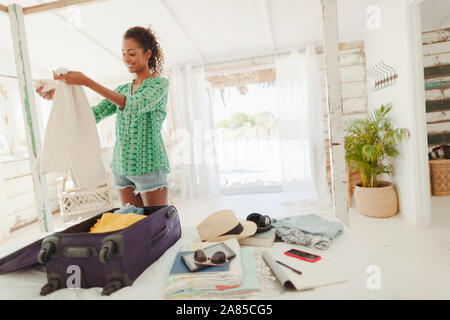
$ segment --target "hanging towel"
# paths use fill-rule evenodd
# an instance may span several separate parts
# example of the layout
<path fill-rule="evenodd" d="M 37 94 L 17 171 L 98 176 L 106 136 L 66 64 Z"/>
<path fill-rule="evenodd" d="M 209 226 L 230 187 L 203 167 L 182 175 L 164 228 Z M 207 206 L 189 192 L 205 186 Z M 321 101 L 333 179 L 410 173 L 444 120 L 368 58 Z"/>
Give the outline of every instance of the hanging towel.
<path fill-rule="evenodd" d="M 106 182 L 106 174 L 101 155 L 100 142 L 96 125 L 95 119 L 82 86 L 74 85 L 67 85 L 63 80 L 40 80 L 35 82 L 35 87 L 44 86 L 43 92 L 56 88 L 54 99 L 45 134 L 42 150 L 36 161 L 35 169 L 42 174 L 53 172 L 65 172 L 70 175 L 76 188 L 85 189 L 91 189 Z M 55 73 L 64 75 L 68 70 L 60 67 Z"/>

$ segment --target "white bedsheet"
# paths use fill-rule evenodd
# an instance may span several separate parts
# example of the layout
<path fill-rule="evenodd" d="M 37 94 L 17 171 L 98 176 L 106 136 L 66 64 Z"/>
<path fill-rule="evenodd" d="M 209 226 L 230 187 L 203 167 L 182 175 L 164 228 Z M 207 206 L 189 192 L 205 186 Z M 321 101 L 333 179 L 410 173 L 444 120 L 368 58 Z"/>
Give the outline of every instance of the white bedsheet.
<path fill-rule="evenodd" d="M 132 286 L 123 288 L 110 296 L 101 296 L 102 288 L 80 289 L 62 289 L 44 297 L 39 296 L 40 289 L 46 282 L 45 266 L 38 265 L 0 276 L 0 299 L 132 299 L 164 299 L 163 291 L 169 271 L 178 250 L 185 241 L 191 241 L 199 237 L 195 226 L 182 226 L 182 238 L 157 261 L 138 277 Z M 366 284 L 369 275 L 367 269 L 369 265 L 376 264 L 369 257 L 368 253 L 360 246 L 358 241 L 346 227 L 343 234 L 337 238 L 328 250 L 322 251 L 308 247 L 296 246 L 292 247 L 318 254 L 327 259 L 331 259 L 350 272 L 350 280 L 342 283 L 301 291 L 289 291 L 281 287 L 258 257 L 257 265 L 259 261 L 260 286 L 261 290 L 247 295 L 244 299 L 376 299 L 381 297 L 381 290 L 369 290 Z M 255 247 L 255 252 L 269 251 L 276 252 L 279 244 L 275 243 L 271 248 Z M 21 248 L 16 244 L 16 248 L 8 248 L 8 251 Z"/>

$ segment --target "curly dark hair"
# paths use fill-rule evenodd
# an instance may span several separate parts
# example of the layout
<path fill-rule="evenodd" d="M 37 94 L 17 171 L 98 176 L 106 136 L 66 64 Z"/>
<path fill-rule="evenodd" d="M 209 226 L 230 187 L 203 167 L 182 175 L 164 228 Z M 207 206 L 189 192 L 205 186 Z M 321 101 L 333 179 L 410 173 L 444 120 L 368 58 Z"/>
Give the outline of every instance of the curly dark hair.
<path fill-rule="evenodd" d="M 155 33 L 150 28 L 139 27 L 141 26 L 136 26 L 128 29 L 125 33 L 123 37 L 125 39 L 131 38 L 138 42 L 140 46 L 145 52 L 150 49 L 152 53 L 148 62 L 149 67 L 152 72 L 157 75 L 161 75 L 163 70 L 164 56 L 161 49 L 156 37 Z"/>

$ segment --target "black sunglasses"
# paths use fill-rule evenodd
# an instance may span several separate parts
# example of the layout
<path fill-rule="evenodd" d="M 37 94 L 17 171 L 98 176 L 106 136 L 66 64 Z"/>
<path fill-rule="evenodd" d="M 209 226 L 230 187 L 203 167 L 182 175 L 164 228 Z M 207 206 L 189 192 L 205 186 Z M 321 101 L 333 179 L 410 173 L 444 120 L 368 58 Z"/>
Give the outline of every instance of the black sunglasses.
<path fill-rule="evenodd" d="M 228 260 L 226 254 L 222 251 L 218 251 L 214 253 L 211 257 L 208 257 L 205 252 L 201 249 L 199 249 L 194 252 L 194 260 L 196 264 L 206 265 L 211 266 L 220 266 L 225 264 Z"/>

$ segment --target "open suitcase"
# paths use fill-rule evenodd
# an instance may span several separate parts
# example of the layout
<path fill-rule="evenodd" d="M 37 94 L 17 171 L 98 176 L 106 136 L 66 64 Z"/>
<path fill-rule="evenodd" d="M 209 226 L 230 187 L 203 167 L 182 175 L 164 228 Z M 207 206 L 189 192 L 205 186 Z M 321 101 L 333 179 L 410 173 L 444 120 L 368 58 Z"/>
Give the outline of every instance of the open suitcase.
<path fill-rule="evenodd" d="M 0 274 L 13 271 L 39 262 L 46 265 L 48 283 L 41 288 L 41 295 L 45 295 L 62 288 L 73 287 L 89 288 L 94 287 L 103 287 L 102 295 L 109 295 L 123 287 L 131 285 L 138 276 L 156 260 L 181 237 L 181 227 L 176 207 L 170 206 L 154 206 L 144 207 L 144 214 L 149 216 L 124 229 L 106 233 L 89 233 L 90 228 L 96 223 L 103 213 L 93 217 L 60 232 L 55 233 L 41 240 L 35 242 L 20 250 L 15 252 L 0 260 Z M 104 212 L 114 212 L 116 208 Z"/>

